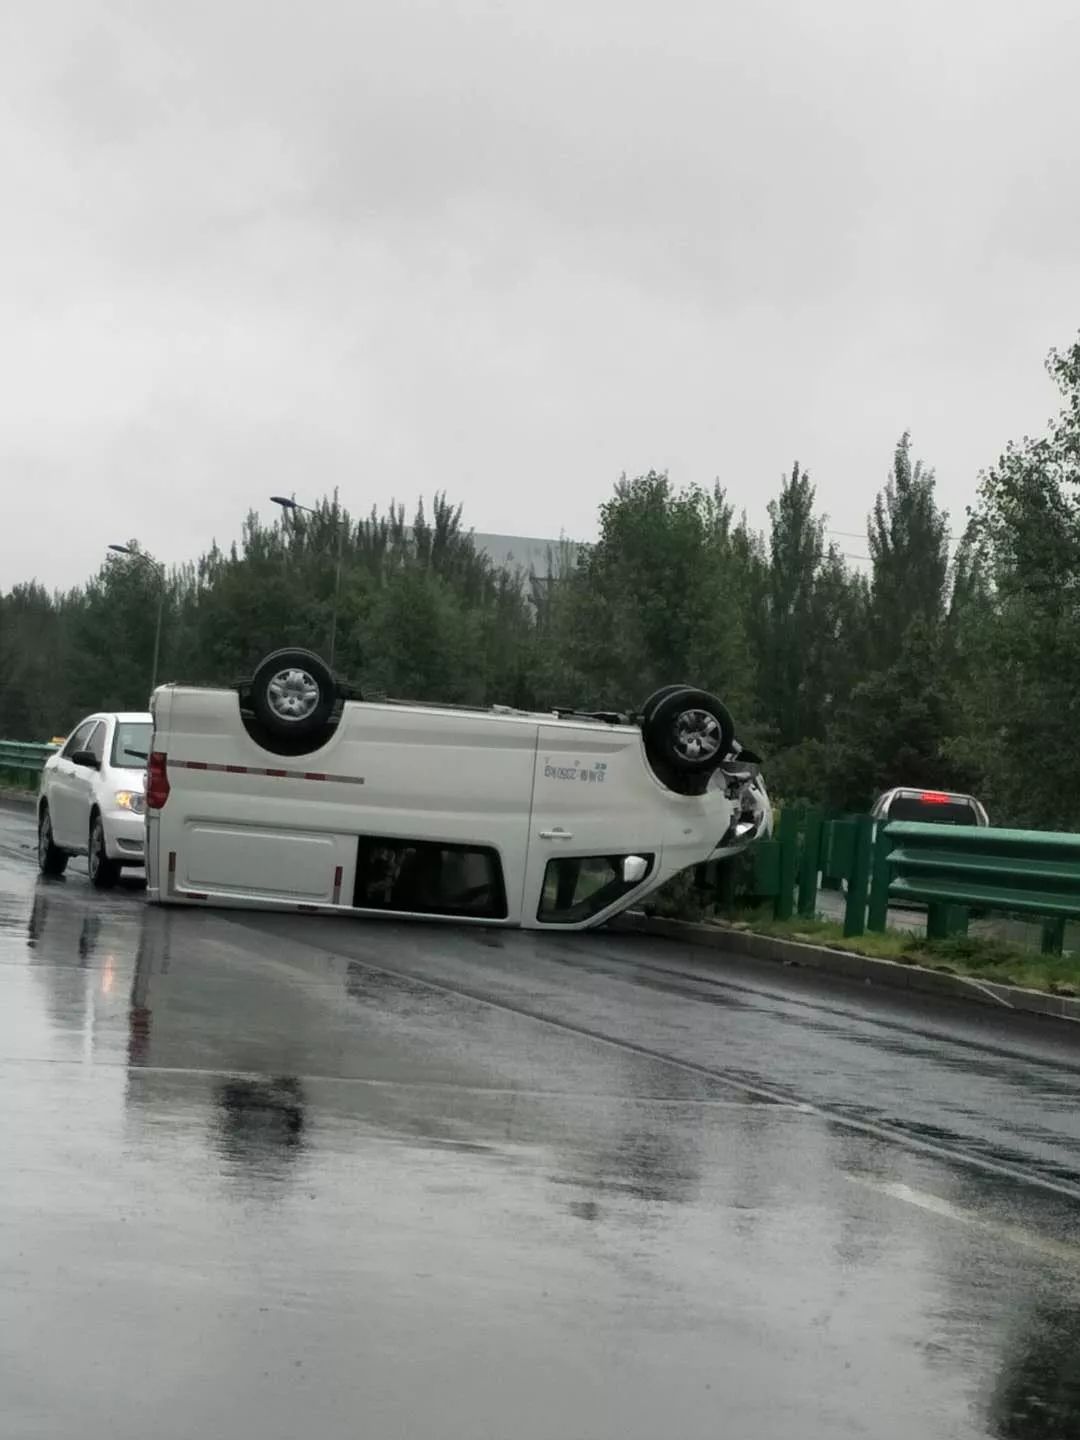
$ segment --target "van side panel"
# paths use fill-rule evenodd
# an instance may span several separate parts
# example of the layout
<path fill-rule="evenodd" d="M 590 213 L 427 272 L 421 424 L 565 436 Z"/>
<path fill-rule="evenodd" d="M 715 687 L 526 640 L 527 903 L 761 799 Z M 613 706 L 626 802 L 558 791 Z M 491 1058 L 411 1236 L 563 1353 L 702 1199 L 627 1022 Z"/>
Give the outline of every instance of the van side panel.
<path fill-rule="evenodd" d="M 315 832 L 267 830 L 255 826 L 225 825 L 189 820 L 186 826 L 181 850 L 182 868 L 175 881 L 180 887 L 260 898 L 274 897 L 328 904 L 340 903 L 344 876 L 353 874 L 356 861 L 356 838 Z"/>
<path fill-rule="evenodd" d="M 284 902 L 349 905 L 353 895 L 358 835 L 385 836 L 491 847 L 500 855 L 511 923 L 520 921 L 537 727 L 536 719 L 504 717 L 483 712 L 454 712 L 362 703 L 347 703 L 335 733 L 323 748 L 300 757 L 280 756 L 261 749 L 243 727 L 236 693 L 174 686 L 156 696 L 154 748 L 166 752 L 170 794 L 164 808 L 149 819 L 148 840 L 156 852 L 152 872 L 159 881 L 150 898 L 183 904 L 186 890 L 220 903 Z"/>

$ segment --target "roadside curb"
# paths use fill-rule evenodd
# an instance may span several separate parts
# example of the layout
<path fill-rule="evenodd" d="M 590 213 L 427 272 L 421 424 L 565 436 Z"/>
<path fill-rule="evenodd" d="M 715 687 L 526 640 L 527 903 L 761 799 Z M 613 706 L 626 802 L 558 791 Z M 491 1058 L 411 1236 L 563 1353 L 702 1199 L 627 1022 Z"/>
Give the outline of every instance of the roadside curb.
<path fill-rule="evenodd" d="M 28 808 L 32 808 L 35 804 L 38 795 L 34 792 L 0 787 L 0 803 L 11 805 L 16 805 Z"/>
<path fill-rule="evenodd" d="M 623 916 L 610 928 L 658 936 L 742 957 L 819 970 L 860 982 L 960 999 L 988 1006 L 1080 1023 L 1080 999 L 971 978 L 817 945 L 756 934 L 731 927 L 695 923 L 630 913 Z"/>

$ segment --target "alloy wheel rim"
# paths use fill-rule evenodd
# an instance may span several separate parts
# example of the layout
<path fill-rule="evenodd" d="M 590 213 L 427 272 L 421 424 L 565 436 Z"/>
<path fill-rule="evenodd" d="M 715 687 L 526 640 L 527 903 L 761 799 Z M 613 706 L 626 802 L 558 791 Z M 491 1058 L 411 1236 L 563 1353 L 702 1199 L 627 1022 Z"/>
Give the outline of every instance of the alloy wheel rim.
<path fill-rule="evenodd" d="M 307 719 L 316 710 L 320 697 L 320 688 L 310 673 L 298 667 L 288 667 L 274 674 L 267 685 L 266 696 L 270 708 L 278 718 L 293 723 Z"/>
<path fill-rule="evenodd" d="M 714 758 L 720 751 L 722 740 L 721 726 L 714 715 L 704 709 L 689 709 L 678 714 L 675 722 L 674 747 L 677 754 L 683 759 L 697 763 Z"/>

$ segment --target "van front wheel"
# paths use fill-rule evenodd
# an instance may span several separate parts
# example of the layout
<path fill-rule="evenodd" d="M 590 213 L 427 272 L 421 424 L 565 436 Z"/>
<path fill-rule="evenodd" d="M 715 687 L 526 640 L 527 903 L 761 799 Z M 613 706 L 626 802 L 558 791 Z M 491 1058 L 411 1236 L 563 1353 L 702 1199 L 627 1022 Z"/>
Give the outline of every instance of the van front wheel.
<path fill-rule="evenodd" d="M 646 743 L 660 759 L 678 773 L 685 775 L 706 774 L 716 767 L 731 751 L 734 738 L 734 726 L 728 709 L 715 696 L 690 688 L 674 689 L 656 703 L 644 725 Z"/>

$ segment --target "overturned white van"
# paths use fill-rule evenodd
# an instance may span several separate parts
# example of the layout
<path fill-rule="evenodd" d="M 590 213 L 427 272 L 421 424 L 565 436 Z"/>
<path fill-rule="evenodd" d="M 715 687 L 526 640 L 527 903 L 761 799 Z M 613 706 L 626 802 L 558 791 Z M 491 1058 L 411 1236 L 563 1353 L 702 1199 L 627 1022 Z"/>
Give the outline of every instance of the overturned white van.
<path fill-rule="evenodd" d="M 153 732 L 146 798 L 148 894 L 155 903 L 247 907 L 346 915 L 412 916 L 535 928 L 583 929 L 604 922 L 689 866 L 736 852 L 771 828 L 771 811 L 755 758 L 737 744 L 728 712 L 716 698 L 682 685 L 656 692 L 637 715 L 480 709 L 353 698 L 318 657 L 304 650 L 284 650 L 263 660 L 250 683 L 230 690 L 164 685 L 152 695 Z"/>

